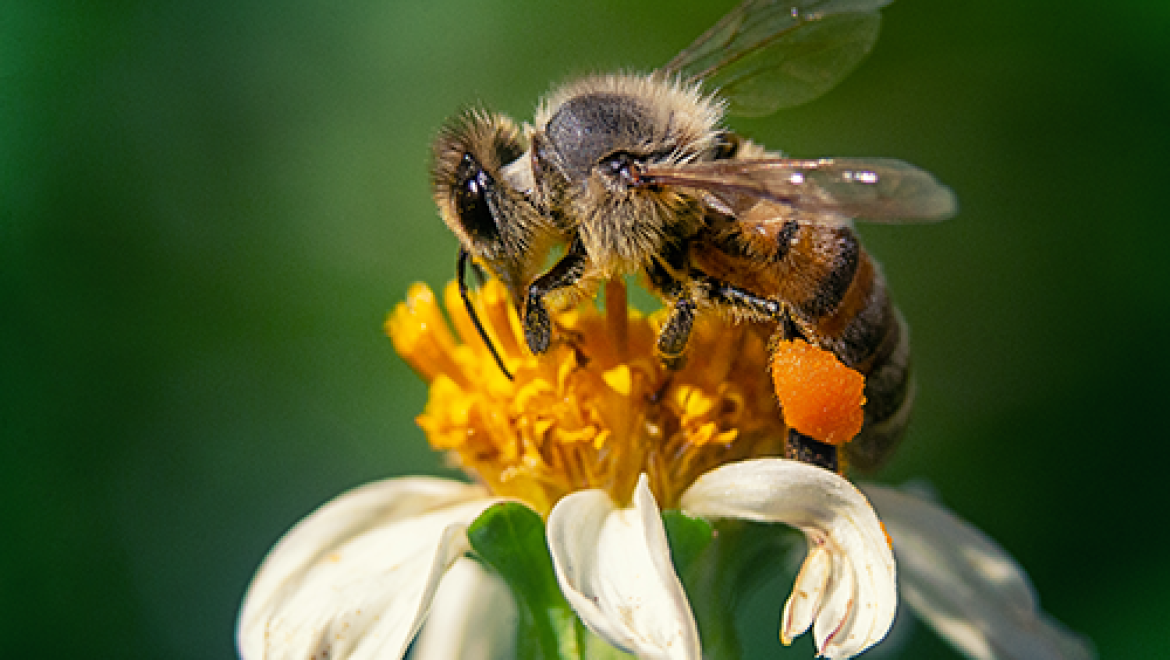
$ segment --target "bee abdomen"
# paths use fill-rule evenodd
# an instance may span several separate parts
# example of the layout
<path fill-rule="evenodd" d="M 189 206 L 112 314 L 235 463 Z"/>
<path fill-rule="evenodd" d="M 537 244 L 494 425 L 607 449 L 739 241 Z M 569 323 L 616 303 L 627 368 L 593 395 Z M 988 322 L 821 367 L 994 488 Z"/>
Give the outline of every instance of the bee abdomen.
<path fill-rule="evenodd" d="M 863 372 L 866 376 L 865 392 L 865 420 L 861 433 L 846 446 L 846 453 L 850 464 L 862 470 L 870 470 L 879 466 L 892 452 L 905 432 L 913 405 L 914 387 L 911 376 L 909 338 L 905 322 L 896 310 L 892 310 L 892 317 L 886 328 L 885 336 Z"/>
<path fill-rule="evenodd" d="M 799 309 L 820 344 L 834 352 L 843 363 L 866 376 L 865 395 L 865 423 L 859 435 L 845 447 L 848 463 L 863 470 L 876 468 L 888 457 L 904 433 L 912 406 L 913 390 L 910 374 L 910 351 L 907 331 L 903 319 L 892 303 L 879 267 L 860 246 L 855 237 L 846 229 L 836 230 L 834 245 L 839 248 L 831 262 L 834 266 L 826 274 L 815 294 Z"/>
<path fill-rule="evenodd" d="M 856 287 L 860 267 L 865 257 L 857 238 L 850 229 L 842 227 L 830 230 L 819 237 L 814 250 L 821 253 L 818 258 L 824 258 L 828 265 L 828 269 L 813 290 L 812 295 L 801 304 L 802 312 L 812 318 L 820 318 L 835 311 L 840 307 L 851 290 Z"/>
<path fill-rule="evenodd" d="M 832 260 L 832 267 L 822 275 L 812 295 L 794 306 L 800 320 L 817 338 L 820 345 L 831 350 L 848 366 L 864 372 L 887 340 L 887 334 L 896 314 L 890 302 L 879 269 L 855 240 L 841 242 L 845 248 L 838 258 Z"/>

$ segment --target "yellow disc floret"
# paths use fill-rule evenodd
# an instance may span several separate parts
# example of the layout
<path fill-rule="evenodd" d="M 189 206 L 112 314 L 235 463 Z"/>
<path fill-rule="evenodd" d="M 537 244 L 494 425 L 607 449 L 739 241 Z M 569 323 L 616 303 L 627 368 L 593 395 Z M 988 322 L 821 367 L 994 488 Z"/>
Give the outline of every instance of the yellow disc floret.
<path fill-rule="evenodd" d="M 640 473 L 646 472 L 658 502 L 667 509 L 676 505 L 679 494 L 701 474 L 721 464 L 752 457 L 781 455 L 786 430 L 768 377 L 766 329 L 750 323 L 729 326 L 715 318 L 698 320 L 689 341 L 686 366 L 676 371 L 665 370 L 654 349 L 660 318 L 628 309 L 621 284 L 606 286 L 606 310 L 602 312 L 591 303 L 554 315 L 555 340 L 547 355 L 533 356 L 525 347 L 522 328 L 502 285 L 491 281 L 472 297 L 476 311 L 514 379 L 503 375 L 470 320 L 453 283 L 444 291 L 449 326 L 431 289 L 416 284 L 387 320 L 387 329 L 398 351 L 431 386 L 426 410 L 417 420 L 435 449 L 447 452 L 450 459 L 498 495 L 514 497 L 545 513 L 566 493 L 588 488 L 606 489 L 618 502 L 627 502 Z"/>

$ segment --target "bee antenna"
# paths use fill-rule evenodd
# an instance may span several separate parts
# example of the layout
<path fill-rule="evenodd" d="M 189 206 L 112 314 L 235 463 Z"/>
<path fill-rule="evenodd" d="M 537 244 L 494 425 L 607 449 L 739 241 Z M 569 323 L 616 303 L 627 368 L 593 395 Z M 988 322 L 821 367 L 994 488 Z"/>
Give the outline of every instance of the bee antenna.
<path fill-rule="evenodd" d="M 456 275 L 460 294 L 466 310 L 478 334 L 484 342 L 500 370 L 509 380 L 513 379 L 495 345 L 487 333 L 471 301 L 466 281 L 467 266 L 470 256 L 468 252 L 461 247 L 458 253 L 456 268 Z"/>

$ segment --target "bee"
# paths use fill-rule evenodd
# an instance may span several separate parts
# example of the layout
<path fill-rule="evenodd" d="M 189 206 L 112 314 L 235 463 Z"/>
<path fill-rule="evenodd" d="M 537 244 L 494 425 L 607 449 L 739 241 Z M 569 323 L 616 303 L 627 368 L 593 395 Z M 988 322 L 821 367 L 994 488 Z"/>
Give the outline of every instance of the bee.
<path fill-rule="evenodd" d="M 450 120 L 435 141 L 432 171 L 433 194 L 443 219 L 459 240 L 456 275 L 467 303 L 466 273 L 469 260 L 483 266 L 503 282 L 521 313 L 526 342 L 535 355 L 548 351 L 553 336 L 548 304 L 590 295 L 605 279 L 640 274 L 669 309 L 656 348 L 668 366 L 681 364 L 696 315 L 709 310 L 736 319 L 775 325 L 773 342 L 800 338 L 835 354 L 841 362 L 865 375 L 865 421 L 860 435 L 845 447 L 850 464 L 866 469 L 879 465 L 903 433 L 913 397 L 906 326 L 890 298 L 880 268 L 860 244 L 851 220 L 890 222 L 940 220 L 956 212 L 954 193 L 925 171 L 899 160 L 880 158 L 790 158 L 768 150 L 723 126 L 725 114 L 763 115 L 816 98 L 839 82 L 873 48 L 885 0 L 746 0 L 663 67 L 647 75 L 595 75 L 558 87 L 540 103 L 531 126 L 521 127 L 507 117 L 476 109 Z M 792 430 L 787 440 L 786 455 L 837 470 L 837 448 Z M 564 251 L 546 268 L 557 247 Z"/>

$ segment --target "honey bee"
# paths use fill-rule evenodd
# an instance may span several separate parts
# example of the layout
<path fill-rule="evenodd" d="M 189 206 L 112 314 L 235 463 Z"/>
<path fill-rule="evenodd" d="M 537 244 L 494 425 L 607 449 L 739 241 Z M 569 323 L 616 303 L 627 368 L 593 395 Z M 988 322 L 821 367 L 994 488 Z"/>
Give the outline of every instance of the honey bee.
<path fill-rule="evenodd" d="M 885 222 L 940 220 L 955 213 L 954 194 L 925 171 L 902 161 L 882 158 L 790 159 L 739 136 L 722 125 L 725 114 L 762 115 L 816 98 L 839 82 L 873 48 L 885 0 L 746 0 L 663 67 L 648 75 L 590 76 L 555 89 L 538 107 L 532 126 L 521 127 L 507 117 L 476 109 L 450 121 L 436 139 L 432 172 L 433 193 L 443 219 L 460 241 L 456 275 L 467 302 L 466 269 L 471 259 L 502 280 L 520 311 L 527 344 L 536 355 L 549 349 L 553 331 L 547 300 L 562 301 L 591 294 L 605 279 L 640 273 L 669 309 L 656 346 L 667 366 L 681 363 L 696 314 L 709 310 L 742 320 L 776 325 L 773 341 L 800 338 L 834 353 L 842 363 L 866 375 L 865 423 L 859 436 L 845 446 L 852 466 L 876 467 L 902 435 L 912 400 L 907 332 L 877 265 L 859 243 L 851 219 Z M 792 430 L 787 441 L 786 455 L 837 470 L 838 449 Z M 565 250 L 550 268 L 545 267 L 558 245 Z"/>

